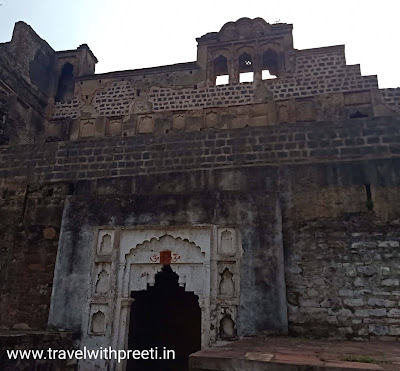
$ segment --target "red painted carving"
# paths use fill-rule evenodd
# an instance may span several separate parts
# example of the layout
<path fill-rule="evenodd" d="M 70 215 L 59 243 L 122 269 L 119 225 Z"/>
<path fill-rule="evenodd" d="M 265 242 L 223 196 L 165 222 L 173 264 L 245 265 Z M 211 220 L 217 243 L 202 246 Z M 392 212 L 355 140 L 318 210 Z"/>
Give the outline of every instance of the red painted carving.
<path fill-rule="evenodd" d="M 150 257 L 150 260 L 155 263 L 156 263 L 160 260 L 160 256 L 159 258 L 158 254 L 155 253 L 155 254 Z"/>
<path fill-rule="evenodd" d="M 176 263 L 177 261 L 181 259 L 180 255 L 176 253 L 173 253 L 175 254 L 171 254 L 173 255 L 172 262 L 172 263 Z"/>
<path fill-rule="evenodd" d="M 171 255 L 171 251 L 170 250 L 160 251 L 160 263 L 164 265 L 168 265 L 170 264 L 172 259 Z"/>

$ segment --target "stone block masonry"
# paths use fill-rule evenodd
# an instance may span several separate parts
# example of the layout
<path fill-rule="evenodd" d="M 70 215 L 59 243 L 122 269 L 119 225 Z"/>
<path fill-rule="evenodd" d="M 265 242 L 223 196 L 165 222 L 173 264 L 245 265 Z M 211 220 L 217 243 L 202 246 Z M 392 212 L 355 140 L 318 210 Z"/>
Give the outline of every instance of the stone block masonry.
<path fill-rule="evenodd" d="M 80 117 L 81 112 L 81 108 L 84 106 L 84 102 L 80 99 L 79 98 L 75 98 L 70 101 L 62 102 L 56 102 L 54 106 L 53 113 L 53 119 L 67 118 L 76 119 L 74 118 Z"/>
<path fill-rule="evenodd" d="M 194 88 L 161 88 L 154 85 L 148 92 L 148 102 L 141 104 L 151 104 L 150 112 L 179 111 L 217 107 L 243 106 L 269 99 L 268 92 L 275 100 L 280 99 L 313 97 L 317 95 L 353 91 L 377 89 L 378 85 L 376 76 L 363 76 L 350 73 L 343 73 L 338 76 L 333 74 L 323 78 L 318 77 L 287 77 L 286 79 L 266 80 L 260 84 L 246 83 Z M 98 115 L 110 117 L 117 116 L 126 116 L 133 113 L 137 98 L 135 91 L 141 90 L 126 81 L 118 81 L 111 84 L 111 87 L 103 89 L 96 93 L 94 100 L 94 106 Z M 74 119 L 81 116 L 81 111 L 85 104 L 81 98 L 76 97 L 70 102 L 56 102 L 51 119 L 69 118 Z M 263 97 L 257 92 L 264 84 Z"/>
<path fill-rule="evenodd" d="M 386 158 L 400 155 L 400 127 L 399 120 L 392 118 L 375 118 L 344 121 L 335 125 L 331 123 L 290 124 L 260 128 L 244 128 L 219 132 L 214 130 L 182 133 L 172 133 L 168 135 L 139 135 L 127 138 L 103 138 L 85 141 L 52 143 L 30 146 L 1 148 L 0 153 L 0 176 L 5 179 L 13 178 L 22 180 L 39 182 L 126 176 L 169 172 L 246 166 L 258 164 L 271 164 L 296 163 L 373 158 Z"/>
<path fill-rule="evenodd" d="M 127 115 L 130 111 L 130 107 L 133 103 L 135 97 L 135 93 L 130 83 L 126 81 L 112 83 L 110 87 L 101 91 L 97 93 L 94 99 L 94 105 L 99 113 L 100 115 L 109 116 Z"/>
<path fill-rule="evenodd" d="M 390 88 L 386 89 L 381 89 L 381 91 L 382 95 L 388 106 L 398 113 L 400 113 L 400 88 Z"/>
<path fill-rule="evenodd" d="M 121 262 L 135 244 L 122 244 L 126 230 L 134 241 L 138 230 L 160 241 L 163 233 L 176 231 L 175 240 L 196 237 L 196 246 L 208 248 L 185 264 L 198 264 L 206 250 L 205 266 L 210 268 L 209 279 L 203 277 L 199 305 L 208 315 L 198 332 L 205 347 L 236 337 L 286 333 L 302 336 L 400 340 L 400 225 L 400 90 L 378 88 L 377 76 L 362 76 L 359 65 L 346 65 L 344 46 L 299 50 L 293 48 L 292 24 L 269 24 L 261 19 L 243 18 L 198 38 L 197 61 L 166 66 L 95 74 L 96 58 L 86 44 L 72 50 L 56 52 L 25 23 L 17 23 L 11 42 L 0 44 L 0 300 L 0 331 L 38 331 L 51 328 L 78 333 L 77 346 L 109 344 L 109 340 L 125 350 L 127 337 L 123 323 L 129 320 L 131 291 L 120 278 L 130 281 Z M 179 280 L 191 291 L 199 271 L 195 266 L 191 272 L 178 269 Z M 120 371 L 123 364 L 79 363 L 79 369 Z M 152 265 L 141 277 L 140 289 L 148 287 L 158 268 Z M 62 347 L 60 336 L 46 334 L 38 347 L 52 339 Z M 253 73 L 253 82 L 240 82 L 248 71 Z M 229 77 L 229 85 L 217 85 L 220 76 Z M 36 337 L 21 337 L 21 341 L 30 346 Z M 25 346 L 8 337 L 7 341 L 14 347 Z M 9 367 L 38 368 L 20 363 Z M 156 264 L 152 254 L 145 264 Z M 72 346 L 72 337 L 67 336 L 67 346 Z M 162 253 L 165 247 L 155 242 Z"/>
<path fill-rule="evenodd" d="M 206 88 L 177 90 L 165 88 L 152 88 L 150 91 L 150 100 L 153 104 L 154 111 L 162 111 L 183 110 L 222 106 L 221 107 L 249 104 L 255 102 L 253 87 L 251 83 L 242 83 L 244 84 L 218 86 Z"/>
<path fill-rule="evenodd" d="M 302 336 L 329 337 L 341 337 L 351 339 L 373 339 L 378 337 L 397 338 L 400 334 L 400 272 L 398 264 L 400 257 L 400 233 L 396 222 L 376 225 L 377 221 L 373 215 L 365 217 L 353 215 L 346 218 L 331 219 L 327 218 L 308 222 L 295 231 L 287 231 L 287 239 L 291 241 L 294 254 L 290 257 L 286 275 L 287 283 L 287 295 L 289 306 L 289 325 L 291 333 Z"/>

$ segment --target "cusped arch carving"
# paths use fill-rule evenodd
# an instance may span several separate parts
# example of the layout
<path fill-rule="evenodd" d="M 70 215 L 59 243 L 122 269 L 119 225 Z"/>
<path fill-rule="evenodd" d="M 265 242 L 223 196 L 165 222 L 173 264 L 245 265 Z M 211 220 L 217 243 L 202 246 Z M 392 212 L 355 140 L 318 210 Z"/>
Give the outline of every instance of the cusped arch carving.
<path fill-rule="evenodd" d="M 105 315 L 101 310 L 97 310 L 92 316 L 91 323 L 91 332 L 94 334 L 101 334 L 105 333 L 106 323 L 106 319 Z"/>
<path fill-rule="evenodd" d="M 206 251 L 202 251 L 201 247 L 197 246 L 194 242 L 192 242 L 187 239 L 183 239 L 180 237 L 175 237 L 169 234 L 165 234 L 159 237 L 154 237 L 139 244 L 131 248 L 126 256 L 127 260 L 129 256 L 134 256 L 141 253 L 145 254 L 145 252 L 149 253 L 159 253 L 166 250 L 170 250 L 172 255 L 177 253 L 178 251 L 184 253 L 184 256 L 180 255 L 180 258 L 174 256 L 171 263 L 182 263 L 185 257 L 189 253 L 193 253 L 203 261 L 205 252 Z M 153 259 L 147 263 L 159 263 L 158 261 Z M 193 261 L 193 256 L 190 256 L 190 261 L 194 262 Z"/>
<path fill-rule="evenodd" d="M 251 55 L 254 59 L 254 57 L 256 53 L 255 48 L 252 46 L 247 45 L 245 46 L 241 46 L 236 49 L 236 53 L 239 57 L 242 54 L 246 53 Z"/>
<path fill-rule="evenodd" d="M 222 56 L 223 57 L 224 57 L 229 61 L 231 58 L 231 52 L 229 49 L 223 48 L 212 52 L 211 55 L 211 57 L 212 61 L 213 61 Z"/>
<path fill-rule="evenodd" d="M 222 26 L 219 32 L 212 32 L 205 35 L 198 39 L 209 40 L 218 39 L 222 41 L 226 41 L 235 40 L 240 37 L 244 38 L 248 38 L 264 36 L 268 35 L 274 32 L 274 30 L 278 28 L 278 29 L 291 27 L 291 25 L 285 23 L 275 24 L 271 25 L 261 18 L 250 19 L 250 18 L 245 17 L 241 18 L 235 22 L 229 22 Z"/>
<path fill-rule="evenodd" d="M 260 54 L 262 54 L 267 51 L 270 50 L 271 50 L 275 51 L 278 55 L 281 50 L 281 44 L 276 42 L 271 41 L 267 41 L 267 42 L 261 44 L 259 48 Z"/>
<path fill-rule="evenodd" d="M 206 252 L 203 252 L 199 246 L 185 238 L 171 236 L 169 233 L 164 235 L 146 240 L 132 248 L 129 251 L 125 256 L 127 268 L 125 279 L 125 291 L 128 296 L 131 291 L 146 290 L 148 286 L 154 285 L 156 274 L 161 271 L 164 264 L 169 264 L 174 272 L 179 276 L 179 284 L 187 291 L 193 292 L 200 297 L 204 294 L 204 281 L 206 276 L 205 265 Z M 170 260 L 165 263 L 165 255 L 169 255 Z"/>

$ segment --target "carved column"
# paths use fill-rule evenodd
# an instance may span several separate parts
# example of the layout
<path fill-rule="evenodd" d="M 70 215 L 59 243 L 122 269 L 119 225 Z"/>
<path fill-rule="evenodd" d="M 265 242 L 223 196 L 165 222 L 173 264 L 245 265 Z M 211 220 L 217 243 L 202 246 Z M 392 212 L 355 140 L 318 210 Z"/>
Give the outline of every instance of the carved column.
<path fill-rule="evenodd" d="M 119 313 L 119 327 L 118 325 L 119 330 L 117 344 L 115 350 L 128 350 L 128 341 L 130 318 L 130 312 L 131 306 L 134 301 L 134 298 L 119 298 L 117 305 L 117 313 Z M 126 364 L 127 360 L 123 360 L 121 363 L 115 362 L 115 371 L 124 371 L 126 368 Z"/>
<path fill-rule="evenodd" d="M 253 80 L 254 82 L 258 82 L 262 81 L 262 73 L 261 60 L 261 56 L 259 53 L 255 53 L 255 54 L 252 61 L 253 65 L 254 78 Z"/>

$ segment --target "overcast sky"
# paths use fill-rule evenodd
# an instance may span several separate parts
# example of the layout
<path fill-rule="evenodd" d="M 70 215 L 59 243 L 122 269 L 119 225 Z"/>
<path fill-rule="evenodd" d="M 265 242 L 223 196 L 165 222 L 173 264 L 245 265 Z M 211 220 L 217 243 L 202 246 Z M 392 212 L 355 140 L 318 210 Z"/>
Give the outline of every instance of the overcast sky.
<path fill-rule="evenodd" d="M 25 0 L 0 0 L 0 42 L 10 41 L 14 23 L 21 20 L 27 23 L 56 50 L 73 49 L 86 42 L 100 61 L 95 69 L 97 73 L 112 71 L 156 66 L 196 60 L 196 38 L 208 32 L 218 31 L 227 21 L 235 21 L 242 17 L 260 17 L 271 23 L 278 21 L 294 24 L 294 47 L 300 49 L 345 44 L 347 64 L 361 64 L 362 75 L 378 75 L 380 87 L 400 87 L 400 0 L 361 1 L 355 0 L 316 1 L 312 0 L 277 0 L 273 1 L 263 0 L 242 1 L 230 0 L 200 0 L 195 2 L 178 0 Z"/>

